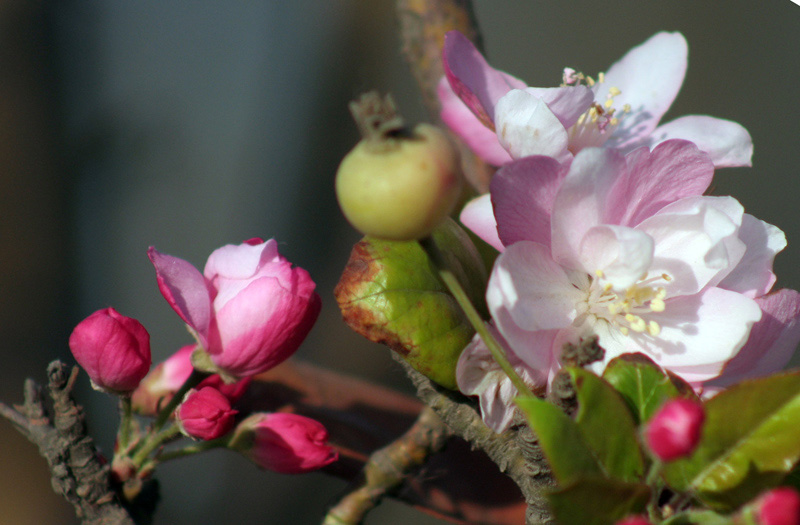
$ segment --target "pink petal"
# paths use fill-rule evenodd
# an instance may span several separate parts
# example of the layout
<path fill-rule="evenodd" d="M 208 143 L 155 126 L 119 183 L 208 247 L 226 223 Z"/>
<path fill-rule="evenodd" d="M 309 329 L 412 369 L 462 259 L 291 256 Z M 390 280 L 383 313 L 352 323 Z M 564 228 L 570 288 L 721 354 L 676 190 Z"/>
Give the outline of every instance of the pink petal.
<path fill-rule="evenodd" d="M 606 72 L 604 83 L 596 84 L 596 99 L 600 105 L 604 103 L 610 88 L 618 88 L 622 93 L 614 97 L 614 108 L 621 108 L 626 104 L 630 105 L 631 112 L 622 117 L 620 124 L 607 144 L 612 147 L 620 148 L 631 145 L 639 145 L 656 127 L 659 121 L 669 108 L 679 91 L 684 79 L 687 66 L 688 46 L 683 36 L 679 33 L 660 32 L 627 53 Z"/>
<path fill-rule="evenodd" d="M 714 167 L 708 156 L 702 152 L 692 143 L 680 140 L 670 140 L 659 145 L 651 152 L 646 148 L 640 148 L 626 155 L 627 169 L 622 172 L 615 183 L 608 207 L 613 216 L 608 218 L 615 224 L 634 226 L 657 212 L 666 205 L 685 197 L 702 195 L 711 183 L 714 171 Z"/>
<path fill-rule="evenodd" d="M 568 134 L 565 127 L 542 99 L 523 90 L 512 90 L 498 101 L 495 114 L 497 133 L 501 145 L 516 159 L 532 155 L 547 155 L 562 161 L 568 158 Z"/>
<path fill-rule="evenodd" d="M 546 245 L 550 245 L 551 225 L 550 217 L 556 194 L 567 172 L 566 168 L 550 157 L 542 156 L 534 156 L 524 158 L 506 165 L 497 172 L 491 181 L 491 197 L 497 221 L 497 232 L 506 246 L 522 240 L 528 240 Z"/>
<path fill-rule="evenodd" d="M 245 243 L 238 245 L 229 244 L 213 251 L 208 259 L 204 271 L 205 277 L 211 281 L 219 274 L 231 279 L 247 279 L 253 277 L 262 265 L 279 258 L 277 243 L 273 238 L 268 241 L 256 244 Z"/>
<path fill-rule="evenodd" d="M 202 274 L 193 266 L 185 260 L 158 252 L 153 246 L 148 249 L 148 256 L 156 270 L 159 289 L 166 300 L 175 311 L 199 336 L 203 345 L 207 345 L 207 338 L 211 317 L 211 308 L 212 292 Z"/>
<path fill-rule="evenodd" d="M 552 257 L 566 268 L 593 271 L 582 267 L 580 253 L 580 244 L 586 232 L 593 226 L 610 223 L 606 216 L 617 211 L 609 208 L 607 204 L 611 198 L 610 194 L 618 177 L 625 168 L 625 158 L 616 151 L 596 148 L 587 148 L 577 154 L 554 201 L 551 220 L 552 230 Z"/>
<path fill-rule="evenodd" d="M 487 127 L 494 129 L 494 108 L 497 101 L 511 89 L 525 87 L 525 83 L 509 75 L 492 68 L 470 40 L 458 31 L 449 31 L 445 36 L 443 51 L 443 64 L 446 76 L 453 90 L 471 110 Z"/>
<path fill-rule="evenodd" d="M 785 235 L 779 228 L 759 220 L 748 214 L 744 214 L 741 227 L 738 233 L 738 237 L 746 246 L 745 254 L 734 269 L 719 283 L 719 287 L 741 293 L 752 298 L 759 297 L 769 292 L 776 280 L 772 267 L 775 255 L 787 246 Z"/>
<path fill-rule="evenodd" d="M 729 386 L 741 380 L 763 376 L 779 371 L 789 362 L 800 340 L 800 292 L 788 289 L 782 289 L 774 293 L 756 299 L 763 312 L 762 319 L 753 325 L 748 341 L 735 357 L 726 364 L 722 374 L 703 386 L 718 388 Z"/>
<path fill-rule="evenodd" d="M 491 200 L 491 195 L 487 193 L 468 202 L 463 209 L 459 218 L 462 223 L 480 238 L 496 249 L 501 252 L 505 249 L 499 237 Z"/>
<path fill-rule="evenodd" d="M 631 228 L 611 225 L 601 225 L 591 228 L 582 239 L 579 249 L 582 265 L 594 275 L 598 271 L 602 271 L 602 280 L 606 283 L 610 283 L 615 290 L 624 291 L 640 280 L 642 275 L 650 268 L 653 259 L 654 247 L 653 239 L 646 234 Z"/>
<path fill-rule="evenodd" d="M 472 151 L 489 164 L 499 166 L 511 161 L 511 156 L 500 144 L 496 134 L 493 130 L 485 126 L 453 91 L 446 77 L 443 77 L 437 88 L 437 92 L 442 108 L 440 114 L 443 122 L 467 144 Z"/>
<path fill-rule="evenodd" d="M 505 308 L 509 313 L 514 324 L 526 331 L 557 329 L 569 326 L 576 317 L 575 306 L 581 297 L 581 292 L 574 287 L 561 266 L 552 259 L 546 246 L 528 241 L 522 241 L 509 246 L 496 260 L 487 289 L 487 303 L 494 319 L 498 321 L 495 312 Z M 500 326 L 502 334 L 506 335 Z"/>
<path fill-rule="evenodd" d="M 696 144 L 700 149 L 708 154 L 716 167 L 728 167 L 751 166 L 752 162 L 753 146 L 751 136 L 744 127 L 733 121 L 702 115 L 691 115 L 682 117 L 660 126 L 654 130 L 650 138 L 651 147 L 669 139 L 675 138 L 688 140 Z"/>
<path fill-rule="evenodd" d="M 568 129 L 577 122 L 578 118 L 591 107 L 594 100 L 594 93 L 587 87 L 582 85 L 580 86 L 573 86 L 549 88 L 526 87 L 524 91 L 545 102 L 550 110 L 558 119 L 564 128 Z"/>

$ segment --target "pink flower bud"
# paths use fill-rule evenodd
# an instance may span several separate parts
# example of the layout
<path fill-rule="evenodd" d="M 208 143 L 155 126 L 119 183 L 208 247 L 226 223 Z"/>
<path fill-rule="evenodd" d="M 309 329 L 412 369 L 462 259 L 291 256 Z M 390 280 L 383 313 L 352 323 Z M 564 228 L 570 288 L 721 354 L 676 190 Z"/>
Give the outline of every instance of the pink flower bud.
<path fill-rule="evenodd" d="M 205 440 L 211 440 L 223 436 L 232 430 L 234 423 L 234 416 L 239 412 L 231 409 L 229 400 L 213 387 L 204 387 L 197 390 L 190 390 L 175 413 L 176 420 L 184 434 L 193 438 Z"/>
<path fill-rule="evenodd" d="M 132 394 L 132 404 L 135 411 L 142 415 L 152 415 L 156 414 L 160 406 L 164 406 L 192 373 L 191 354 L 197 345 L 188 345 L 183 347 L 171 356 L 151 370 Z M 232 406 L 243 396 L 252 378 L 245 378 L 232 384 L 226 384 L 219 375 L 215 374 L 201 381 L 197 388 L 208 386 L 215 388 L 228 399 Z"/>
<path fill-rule="evenodd" d="M 219 370 L 236 377 L 252 376 L 272 368 L 290 356 L 298 347 L 314 324 L 320 309 L 320 298 L 314 291 L 315 284 L 305 270 L 295 267 L 278 253 L 275 240 L 264 242 L 256 239 L 239 245 L 228 245 L 214 251 L 209 258 L 203 275 L 183 259 L 161 254 L 151 247 L 148 254 L 156 269 L 159 288 L 171 306 L 190 327 Z"/>
<path fill-rule="evenodd" d="M 645 436 L 647 444 L 653 453 L 663 461 L 671 461 L 691 454 L 698 444 L 705 416 L 703 406 L 696 402 L 685 399 L 674 399 L 665 403 L 652 418 L 645 431 Z"/>
<path fill-rule="evenodd" d="M 631 516 L 619 521 L 614 525 L 652 525 L 652 522 L 647 518 L 643 516 Z"/>
<path fill-rule="evenodd" d="M 778 487 L 767 492 L 759 498 L 759 504 L 757 513 L 758 517 L 758 523 L 761 525 L 795 525 L 800 524 L 800 494 L 795 489 L 788 487 Z"/>
<path fill-rule="evenodd" d="M 95 312 L 78 324 L 73 331 L 69 339 L 69 347 L 78 364 L 87 372 L 95 388 L 116 393 L 126 393 L 134 390 L 150 368 L 151 358 L 149 335 L 143 325 L 136 320 L 122 315 L 112 308 L 106 308 Z"/>
<path fill-rule="evenodd" d="M 239 424 L 228 447 L 238 451 L 252 460 L 260 467 L 278 472 L 291 474 L 308 472 L 324 467 L 338 459 L 338 452 L 326 443 L 328 437 L 326 429 L 321 423 L 306 417 L 289 413 L 258 413 L 247 418 Z"/>

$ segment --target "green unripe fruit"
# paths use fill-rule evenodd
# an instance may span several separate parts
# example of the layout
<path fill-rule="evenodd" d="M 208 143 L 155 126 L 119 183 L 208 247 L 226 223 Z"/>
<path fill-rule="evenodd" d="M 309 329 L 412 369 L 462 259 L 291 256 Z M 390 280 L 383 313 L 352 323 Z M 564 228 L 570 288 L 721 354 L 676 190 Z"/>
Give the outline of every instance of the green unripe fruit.
<path fill-rule="evenodd" d="M 451 213 L 460 195 L 462 182 L 458 152 L 443 131 L 429 124 L 419 124 L 410 132 L 402 128 L 402 121 L 390 111 L 391 122 L 358 122 L 365 136 L 343 159 L 336 174 L 336 194 L 344 215 L 353 226 L 365 235 L 388 240 L 413 240 L 428 236 L 437 225 Z"/>

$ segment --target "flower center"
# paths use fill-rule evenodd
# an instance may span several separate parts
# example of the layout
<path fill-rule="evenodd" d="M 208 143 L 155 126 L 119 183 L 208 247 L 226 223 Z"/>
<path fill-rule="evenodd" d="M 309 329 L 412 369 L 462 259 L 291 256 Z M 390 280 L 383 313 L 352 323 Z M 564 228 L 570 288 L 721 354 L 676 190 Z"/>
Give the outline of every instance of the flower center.
<path fill-rule="evenodd" d="M 658 281 L 671 281 L 671 276 L 664 274 L 649 278 L 646 273 L 632 286 L 621 292 L 613 291 L 611 283 L 602 283 L 603 271 L 597 270 L 595 279 L 587 275 L 574 286 L 585 292 L 585 296 L 576 306 L 577 316 L 573 324 L 577 326 L 587 325 L 592 328 L 597 322 L 604 321 L 617 328 L 626 337 L 630 332 L 645 333 L 655 337 L 660 334 L 661 328 L 656 321 L 647 319 L 648 314 L 655 312 L 664 312 L 665 306 L 666 289 L 657 285 Z"/>
<path fill-rule="evenodd" d="M 590 108 L 580 116 L 577 122 L 568 130 L 569 136 L 569 142 L 568 149 L 574 154 L 587 147 L 598 147 L 603 145 L 618 127 L 621 118 L 630 111 L 630 106 L 626 103 L 619 112 L 614 106 L 614 98 L 622 93 L 617 87 L 611 87 L 602 105 L 595 101 Z M 597 84 L 603 84 L 605 80 L 604 73 L 599 73 L 597 82 L 592 78 L 570 68 L 564 69 L 562 86 L 573 86 L 584 85 L 591 87 Z"/>

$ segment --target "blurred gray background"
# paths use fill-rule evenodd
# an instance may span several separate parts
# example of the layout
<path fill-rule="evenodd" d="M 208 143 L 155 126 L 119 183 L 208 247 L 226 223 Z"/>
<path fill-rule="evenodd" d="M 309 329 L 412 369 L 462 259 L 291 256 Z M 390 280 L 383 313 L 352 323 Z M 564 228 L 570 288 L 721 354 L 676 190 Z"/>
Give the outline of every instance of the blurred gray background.
<path fill-rule="evenodd" d="M 343 326 L 331 293 L 357 235 L 340 216 L 332 188 L 337 163 L 358 138 L 346 108 L 348 101 L 368 89 L 392 90 L 409 121 L 423 118 L 419 98 L 399 52 L 393 3 L 387 0 L 201 1 L 59 1 L 1 0 L 0 5 L 0 185 L 0 400 L 19 403 L 24 376 L 43 380 L 46 363 L 55 358 L 69 359 L 66 342 L 73 325 L 93 311 L 109 305 L 142 321 L 151 333 L 154 360 L 161 360 L 189 340 L 181 322 L 160 296 L 146 251 L 150 244 L 202 267 L 212 249 L 256 236 L 279 239 L 283 255 L 312 272 L 325 305 L 320 320 L 297 355 L 326 367 L 408 389 L 408 383 L 382 347 L 366 343 Z M 775 263 L 781 287 L 800 288 L 800 168 L 800 7 L 787 0 L 584 1 L 480 1 L 475 5 L 491 63 L 537 86 L 558 85 L 564 65 L 595 75 L 658 30 L 681 30 L 690 43 L 690 65 L 684 88 L 665 120 L 696 112 L 736 120 L 749 128 L 755 143 L 754 169 L 723 169 L 716 178 L 715 193 L 734 195 L 756 216 L 783 228 L 790 245 Z M 343 491 L 344 483 L 321 475 L 289 476 L 260 471 L 236 454 L 221 451 L 165 465 L 159 472 L 163 497 L 156 524 L 314 524 Z M 0 524 L 76 524 L 70 507 L 52 492 L 46 467 L 34 448 L 2 420 L 0 432 Z M 90 390 L 84 375 L 78 394 L 87 407 L 90 427 L 101 448 L 109 452 L 117 422 L 114 400 Z M 440 523 L 396 504 L 386 504 L 369 517 L 368 524 Z"/>

